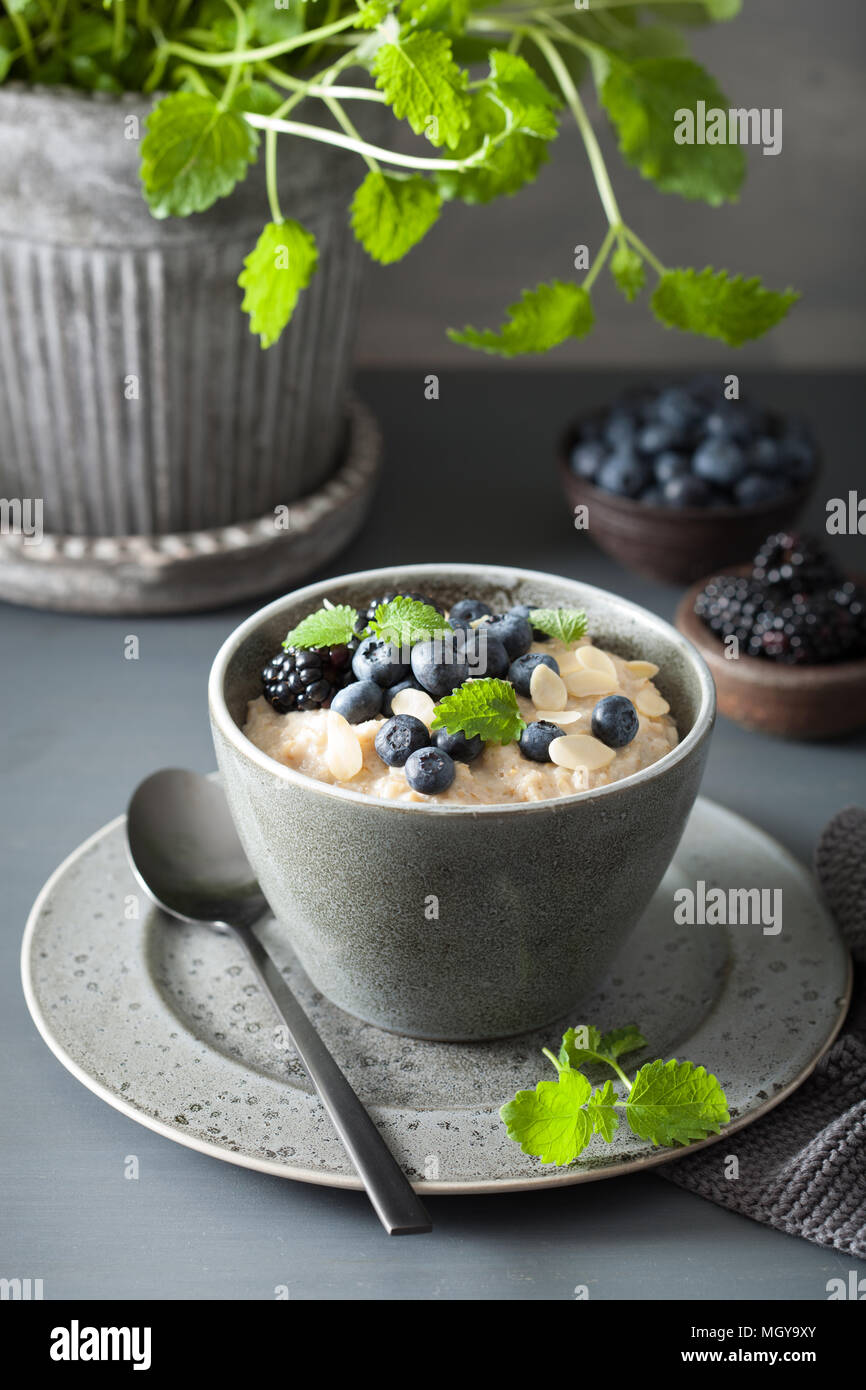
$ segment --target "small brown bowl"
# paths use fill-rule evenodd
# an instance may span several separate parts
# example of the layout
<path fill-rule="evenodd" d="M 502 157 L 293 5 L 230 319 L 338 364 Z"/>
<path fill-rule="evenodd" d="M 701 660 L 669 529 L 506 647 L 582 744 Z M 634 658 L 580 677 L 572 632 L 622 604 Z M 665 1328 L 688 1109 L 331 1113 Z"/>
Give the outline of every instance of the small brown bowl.
<path fill-rule="evenodd" d="M 716 686 L 719 712 L 748 730 L 799 739 L 821 739 L 841 736 L 866 726 L 866 659 L 807 667 L 796 667 L 745 655 L 728 659 L 723 644 L 694 612 L 695 599 L 710 577 L 705 575 L 686 592 L 678 606 L 674 625 L 698 650 L 709 667 Z M 747 566 L 729 568 L 730 573 L 749 573 Z"/>
<path fill-rule="evenodd" d="M 690 583 L 711 569 L 720 569 L 751 558 L 768 535 L 789 528 L 811 494 L 818 476 L 818 468 L 786 496 L 750 507 L 674 508 L 655 506 L 604 491 L 573 473 L 568 463 L 574 437 L 571 431 L 563 442 L 559 463 L 562 485 L 570 506 L 587 505 L 589 513 L 588 533 L 601 549 L 628 569 L 649 578 L 679 585 Z"/>

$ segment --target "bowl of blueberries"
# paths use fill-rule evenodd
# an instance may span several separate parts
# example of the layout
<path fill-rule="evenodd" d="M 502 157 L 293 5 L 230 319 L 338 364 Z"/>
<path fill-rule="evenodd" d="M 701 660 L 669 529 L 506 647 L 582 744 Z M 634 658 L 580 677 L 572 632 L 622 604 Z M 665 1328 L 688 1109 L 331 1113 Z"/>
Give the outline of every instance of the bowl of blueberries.
<path fill-rule="evenodd" d="M 714 567 L 749 559 L 767 534 L 790 527 L 811 493 L 818 474 L 819 454 L 807 423 L 773 413 L 746 399 L 728 400 L 718 378 L 703 377 L 687 383 L 628 393 L 609 407 L 578 420 L 565 435 L 560 462 L 562 480 L 571 508 L 588 507 L 588 532 L 606 554 L 645 576 L 677 584 L 690 583 Z"/>

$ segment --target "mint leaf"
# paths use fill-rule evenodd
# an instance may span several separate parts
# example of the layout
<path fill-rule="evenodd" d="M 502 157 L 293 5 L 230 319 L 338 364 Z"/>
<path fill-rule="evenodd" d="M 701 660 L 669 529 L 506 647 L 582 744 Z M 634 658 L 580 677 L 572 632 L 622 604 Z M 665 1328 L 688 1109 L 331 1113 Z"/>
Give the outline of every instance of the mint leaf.
<path fill-rule="evenodd" d="M 569 1163 L 585 1149 L 592 1135 L 592 1121 L 585 1107 L 591 1093 L 590 1083 L 578 1071 L 562 1070 L 557 1081 L 540 1081 L 534 1090 L 523 1090 L 501 1108 L 500 1113 L 509 1137 L 519 1144 L 523 1152 L 540 1158 L 542 1162 L 561 1166 Z"/>
<path fill-rule="evenodd" d="M 358 612 L 347 604 L 321 609 L 306 617 L 288 633 L 282 644 L 283 648 L 316 648 L 347 644 L 355 635 L 355 625 L 358 620 Z"/>
<path fill-rule="evenodd" d="M 657 1060 L 639 1069 L 627 1099 L 625 1111 L 629 1126 L 636 1135 L 657 1145 L 687 1144 L 719 1132 L 721 1125 L 729 1120 L 726 1097 L 717 1079 L 702 1067 L 695 1067 L 691 1062 L 663 1061 Z"/>
<path fill-rule="evenodd" d="M 541 139 L 550 140 L 557 135 L 556 109 L 559 102 L 544 82 L 539 79 L 530 64 L 520 56 L 503 50 L 492 50 L 489 56 L 490 74 L 486 85 L 489 92 L 507 114 L 510 126 Z"/>
<path fill-rule="evenodd" d="M 238 283 L 245 291 L 242 307 L 250 316 L 250 330 L 260 336 L 262 347 L 267 348 L 276 342 L 291 317 L 301 290 L 309 283 L 317 263 L 316 243 L 312 235 L 295 221 L 265 224 L 254 249 L 245 259 Z"/>
<path fill-rule="evenodd" d="M 426 31 L 411 34 L 396 43 L 386 43 L 378 49 L 371 69 L 377 85 L 398 118 L 406 118 L 415 134 L 425 134 L 434 145 L 456 146 L 469 121 L 468 104 L 465 89 L 466 77 L 453 60 L 450 40 L 444 34 Z"/>
<path fill-rule="evenodd" d="M 539 170 L 548 159 L 548 146 L 544 140 L 516 129 L 507 131 L 507 114 L 485 89 L 470 94 L 470 126 L 454 150 L 454 156 L 460 159 L 467 158 L 484 145 L 485 136 L 491 144 L 483 162 L 464 169 L 436 171 L 435 177 L 441 196 L 446 199 L 458 198 L 468 204 L 484 204 L 500 196 L 511 196 L 537 177 Z"/>
<path fill-rule="evenodd" d="M 601 86 L 600 98 L 617 131 L 623 157 L 661 190 L 716 205 L 728 200 L 735 200 L 745 175 L 746 164 L 743 150 L 738 144 L 678 144 L 674 138 L 676 111 L 685 108 L 695 111 L 698 100 L 727 111 L 730 104 L 711 76 L 690 58 L 644 58 L 629 64 L 612 55 L 608 73 Z"/>
<path fill-rule="evenodd" d="M 599 1049 L 605 1057 L 616 1059 L 623 1055 L 647 1047 L 647 1041 L 635 1025 L 628 1025 L 620 1029 L 612 1030 L 601 1037 Z"/>
<path fill-rule="evenodd" d="M 419 242 L 437 219 L 441 206 L 441 198 L 434 184 L 419 175 L 404 175 L 371 170 L 358 189 L 351 206 L 351 222 L 355 235 L 373 259 L 383 264 L 389 264 L 400 259 Z"/>
<path fill-rule="evenodd" d="M 398 595 L 392 600 L 377 607 L 375 615 L 369 626 L 373 634 L 398 646 L 411 645 L 438 635 L 452 632 L 450 625 L 441 613 L 431 605 Z"/>
<path fill-rule="evenodd" d="M 600 1032 L 595 1026 L 583 1025 L 567 1029 L 563 1037 L 558 1059 L 562 1066 L 578 1068 L 586 1062 L 603 1060 L 600 1054 L 601 1038 Z"/>
<path fill-rule="evenodd" d="M 450 33 L 456 36 L 463 33 L 470 8 L 470 0 L 403 0 L 399 10 L 400 18 L 407 30 L 428 29 Z"/>
<path fill-rule="evenodd" d="M 505 744 L 518 740 L 526 725 L 520 712 L 514 687 L 507 681 L 491 677 L 468 680 L 456 690 L 437 703 L 431 729 L 445 728 L 450 735 L 462 731 L 468 739 L 479 735 L 485 742 Z"/>
<path fill-rule="evenodd" d="M 586 634 L 588 622 L 585 612 L 579 610 L 561 609 L 534 609 L 530 612 L 529 620 L 532 625 L 549 636 L 565 643 L 575 642 Z"/>
<path fill-rule="evenodd" d="M 523 354 L 544 352 L 571 337 L 581 338 L 591 330 L 594 320 L 591 302 L 588 293 L 576 284 L 555 280 L 524 292 L 520 301 L 508 307 L 509 318 L 498 333 L 490 330 L 480 331 L 469 326 L 461 331 L 450 329 L 447 334 L 451 340 L 486 352 L 507 357 Z"/>
<path fill-rule="evenodd" d="M 384 21 L 391 8 L 390 0 L 366 0 L 366 3 L 360 3 L 359 13 L 355 21 L 358 27 L 364 29 L 375 29 Z"/>
<path fill-rule="evenodd" d="M 619 1118 L 614 1107 L 617 1097 L 611 1081 L 607 1081 L 593 1092 L 586 1104 L 586 1111 L 592 1125 L 593 1133 L 600 1134 L 605 1141 L 610 1143 L 619 1125 Z"/>
<path fill-rule="evenodd" d="M 222 108 L 214 97 L 192 92 L 178 92 L 164 97 L 150 114 L 141 150 L 141 177 L 147 202 L 154 217 L 184 216 L 205 210 L 221 197 L 227 195 L 247 173 L 249 165 L 255 161 L 258 137 L 239 113 Z"/>
<path fill-rule="evenodd" d="M 631 303 L 645 287 L 645 267 L 640 255 L 624 244 L 616 249 L 610 261 L 610 270 L 616 284 Z"/>
<path fill-rule="evenodd" d="M 693 269 L 669 269 L 661 278 L 652 296 L 651 305 L 656 316 L 665 325 L 720 340 L 733 347 L 760 336 L 780 322 L 800 296 L 790 289 L 780 292 L 766 290 L 757 276 L 745 281 L 741 275 L 730 277 L 727 271 L 707 267 L 699 272 Z"/>

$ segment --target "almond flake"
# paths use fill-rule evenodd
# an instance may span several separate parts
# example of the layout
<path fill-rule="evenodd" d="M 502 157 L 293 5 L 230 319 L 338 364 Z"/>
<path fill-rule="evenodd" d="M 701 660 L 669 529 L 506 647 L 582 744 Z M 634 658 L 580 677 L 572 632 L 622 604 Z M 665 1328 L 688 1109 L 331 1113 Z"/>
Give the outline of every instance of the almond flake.
<path fill-rule="evenodd" d="M 581 664 L 579 658 L 578 649 L 565 652 L 556 658 L 560 669 L 560 674 L 562 677 L 579 669 Z"/>
<path fill-rule="evenodd" d="M 615 665 L 609 655 L 600 649 L 591 645 L 587 645 L 578 649 L 577 655 L 581 667 L 591 670 L 603 672 L 616 680 L 617 676 Z"/>
<path fill-rule="evenodd" d="M 541 721 L 545 720 L 560 725 L 568 725 L 577 721 L 583 717 L 583 711 L 566 709 L 560 710 L 546 710 L 538 709 L 536 713 L 536 718 Z"/>
<path fill-rule="evenodd" d="M 631 674 L 637 678 L 646 678 L 653 679 L 658 673 L 659 667 L 651 662 L 643 660 L 632 660 L 625 663 L 628 670 Z"/>
<path fill-rule="evenodd" d="M 611 675 L 604 671 L 586 668 L 582 668 L 564 677 L 567 691 L 575 697 L 598 696 L 609 694 L 615 691 L 618 683 L 615 675 Z"/>
<path fill-rule="evenodd" d="M 426 692 L 410 687 L 398 692 L 392 699 L 391 706 L 394 715 L 402 714 L 416 717 L 429 728 L 434 717 L 435 705 L 430 695 Z"/>
<path fill-rule="evenodd" d="M 611 763 L 615 756 L 615 751 L 590 735 L 582 734 L 572 734 L 553 739 L 549 747 L 550 758 L 556 764 L 574 771 L 581 766 L 590 772 L 602 769 Z"/>
<path fill-rule="evenodd" d="M 325 757 L 328 768 L 334 778 L 341 782 L 350 781 L 363 767 L 363 754 L 360 741 L 354 729 L 343 716 L 334 711 L 328 711 L 328 738 Z"/>
<path fill-rule="evenodd" d="M 648 683 L 637 691 L 634 702 L 639 712 L 649 717 L 659 717 L 669 712 L 670 705 L 661 695 L 654 685 Z"/>
<path fill-rule="evenodd" d="M 532 672 L 530 682 L 530 696 L 536 707 L 551 710 L 563 710 L 567 703 L 568 694 L 565 684 L 559 675 L 544 663 L 540 662 Z"/>

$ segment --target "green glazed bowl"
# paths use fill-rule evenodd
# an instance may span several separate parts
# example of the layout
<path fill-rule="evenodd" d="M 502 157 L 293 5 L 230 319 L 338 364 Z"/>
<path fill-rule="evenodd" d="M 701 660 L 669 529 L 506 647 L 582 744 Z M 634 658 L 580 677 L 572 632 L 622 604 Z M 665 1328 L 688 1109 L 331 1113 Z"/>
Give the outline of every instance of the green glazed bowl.
<path fill-rule="evenodd" d="M 376 1026 L 420 1038 L 449 1041 L 489 1039 L 534 1029 L 560 1018 L 598 981 L 648 905 L 677 847 L 699 788 L 715 713 L 715 690 L 708 669 L 694 647 L 669 624 L 630 602 L 583 583 L 503 566 L 426 564 L 362 572 L 318 582 L 276 600 L 241 624 L 219 650 L 209 677 L 209 707 L 217 760 L 240 839 L 288 942 L 317 988 L 342 1009 Z M 670 704 L 681 743 L 655 765 L 610 786 L 540 802 L 489 806 L 384 801 L 348 788 L 318 782 L 269 758 L 242 735 L 248 701 L 260 693 L 260 671 L 292 625 L 327 599 L 364 608 L 378 593 L 403 589 L 426 592 L 448 604 L 471 594 L 498 610 L 517 604 L 585 608 L 593 640 L 625 657 L 650 659 L 661 668 L 656 682 Z"/>

